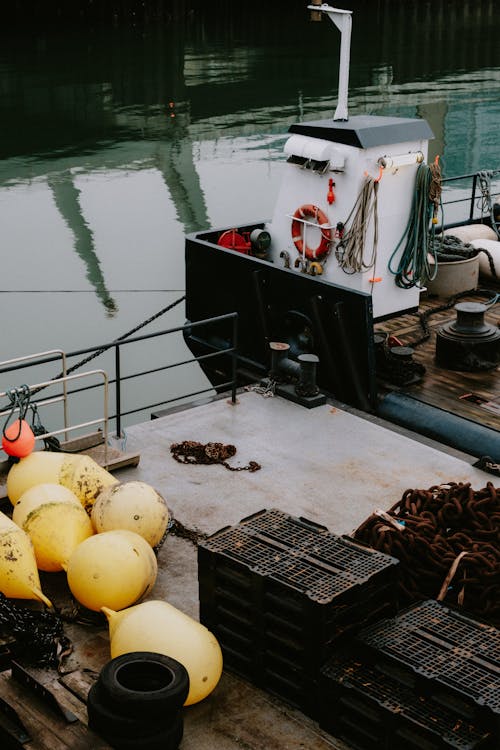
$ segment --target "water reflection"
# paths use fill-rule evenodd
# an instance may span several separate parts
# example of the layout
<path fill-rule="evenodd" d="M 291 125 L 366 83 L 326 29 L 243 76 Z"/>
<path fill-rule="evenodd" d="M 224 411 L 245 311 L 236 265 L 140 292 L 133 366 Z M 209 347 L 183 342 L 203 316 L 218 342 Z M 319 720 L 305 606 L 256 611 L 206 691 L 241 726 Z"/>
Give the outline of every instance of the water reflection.
<path fill-rule="evenodd" d="M 203 228 L 270 218 L 279 183 L 283 143 L 290 123 L 331 117 L 335 111 L 339 38 L 329 22 L 308 24 L 305 4 L 256 0 L 250 4 L 221 3 L 216 13 L 209 2 L 180 2 L 155 2 L 156 15 L 141 16 L 136 5 L 103 2 L 92 16 L 89 3 L 80 13 L 78 26 L 71 17 L 71 3 L 61 4 L 60 19 L 68 18 L 68 26 L 50 24 L 35 10 L 33 26 L 10 27 L 0 47 L 0 240 L 3 251 L 5 294 L 0 297 L 0 312 L 6 321 L 22 303 L 24 312 L 2 337 L 3 358 L 45 348 L 60 347 L 71 349 L 115 338 L 163 305 L 156 295 L 182 292 L 184 285 L 183 234 Z M 439 152 L 447 175 L 498 166 L 497 124 L 500 116 L 500 69 L 496 50 L 500 22 L 493 0 L 404 4 L 398 0 L 360 0 L 343 4 L 354 11 L 350 81 L 349 112 L 426 117 L 436 136 L 430 147 L 430 159 Z M 33 319 L 48 321 L 34 335 Z M 183 322 L 180 310 L 174 323 Z"/>

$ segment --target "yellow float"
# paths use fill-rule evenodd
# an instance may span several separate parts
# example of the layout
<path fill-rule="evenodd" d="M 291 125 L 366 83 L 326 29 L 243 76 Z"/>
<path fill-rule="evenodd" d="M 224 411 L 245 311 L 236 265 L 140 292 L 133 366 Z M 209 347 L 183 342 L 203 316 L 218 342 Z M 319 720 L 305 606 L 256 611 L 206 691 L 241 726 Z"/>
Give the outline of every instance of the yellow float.
<path fill-rule="evenodd" d="M 74 493 L 61 485 L 46 483 L 40 485 L 36 485 L 25 492 L 19 499 L 13 510 L 12 520 L 29 535 L 33 545 L 38 569 L 48 572 L 59 572 L 67 565 L 69 558 L 78 545 L 93 534 L 93 528 L 87 513 Z"/>
<path fill-rule="evenodd" d="M 155 583 L 157 574 L 157 562 L 152 548 L 139 534 L 125 530 L 116 530 L 94 535 L 81 543 L 72 554 L 66 567 L 69 588 L 77 601 L 90 610 L 98 611 L 105 607 L 118 610 L 131 606 L 149 593 Z"/>
<path fill-rule="evenodd" d="M 201 701 L 214 690 L 221 676 L 223 666 L 222 653 L 217 639 L 207 628 L 170 604 L 161 600 L 151 600 L 118 612 L 106 607 L 101 608 L 108 620 L 111 645 L 111 658 L 117 657 L 122 654 L 138 651 L 149 651 L 167 655 L 182 663 L 188 672 L 190 680 L 190 689 L 185 705 L 190 705 Z"/>
<path fill-rule="evenodd" d="M 32 487 L 39 484 L 50 483 L 60 484 L 74 492 L 85 509 L 89 512 L 98 494 L 106 487 L 118 483 L 117 479 L 90 457 L 84 454 L 70 454 L 62 452 L 36 451 L 21 460 L 10 468 L 7 478 L 7 494 L 12 504 L 16 504 L 23 493 Z"/>
<path fill-rule="evenodd" d="M 0 512 L 0 590 L 6 597 L 20 599 L 32 599 L 40 601 L 52 608 L 51 601 L 42 593 L 33 547 L 29 536 L 10 519 L 4 514 Z"/>
<path fill-rule="evenodd" d="M 153 547 L 159 544 L 164 535 L 167 528 L 169 517 L 168 509 L 164 499 L 154 488 L 145 482 L 137 481 L 130 481 L 105 488 L 98 496 L 92 508 L 91 517 L 94 528 L 98 532 L 120 529 L 127 529 L 138 533 Z"/>

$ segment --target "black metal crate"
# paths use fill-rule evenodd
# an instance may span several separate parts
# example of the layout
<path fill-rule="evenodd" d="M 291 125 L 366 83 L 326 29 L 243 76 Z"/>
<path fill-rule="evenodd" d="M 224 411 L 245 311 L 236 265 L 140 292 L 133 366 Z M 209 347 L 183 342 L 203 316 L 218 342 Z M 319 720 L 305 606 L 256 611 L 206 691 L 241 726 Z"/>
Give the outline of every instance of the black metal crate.
<path fill-rule="evenodd" d="M 419 696 L 413 691 L 379 670 L 377 666 L 363 663 L 350 651 L 344 656 L 334 655 L 322 668 L 319 689 L 320 702 L 319 711 L 319 721 L 321 728 L 342 739 L 358 750 L 402 750 L 495 750 L 498 741 L 493 734 L 472 724 L 455 712 L 440 705 L 430 698 Z"/>
<path fill-rule="evenodd" d="M 453 708 L 477 723 L 490 728 L 500 737 L 500 631 L 493 626 L 480 622 L 449 608 L 434 600 L 429 600 L 412 607 L 394 618 L 379 621 L 358 633 L 357 639 L 360 652 L 398 680 L 412 687 L 419 693 L 430 696 L 437 702 Z"/>

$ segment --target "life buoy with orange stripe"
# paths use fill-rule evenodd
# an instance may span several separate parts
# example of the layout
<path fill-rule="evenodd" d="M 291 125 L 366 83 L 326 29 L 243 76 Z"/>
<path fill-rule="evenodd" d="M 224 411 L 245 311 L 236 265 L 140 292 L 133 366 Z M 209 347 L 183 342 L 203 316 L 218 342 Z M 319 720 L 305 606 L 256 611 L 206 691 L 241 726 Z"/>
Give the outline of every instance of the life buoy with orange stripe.
<path fill-rule="evenodd" d="M 312 261 L 320 259 L 328 253 L 332 239 L 331 230 L 327 216 L 319 207 L 312 204 L 305 204 L 296 210 L 293 217 L 291 228 L 292 239 L 299 253 L 304 254 L 306 258 Z M 321 231 L 321 239 L 319 245 L 313 249 L 306 245 L 304 251 L 304 242 L 303 237 L 304 225 L 301 219 L 314 218 Z"/>

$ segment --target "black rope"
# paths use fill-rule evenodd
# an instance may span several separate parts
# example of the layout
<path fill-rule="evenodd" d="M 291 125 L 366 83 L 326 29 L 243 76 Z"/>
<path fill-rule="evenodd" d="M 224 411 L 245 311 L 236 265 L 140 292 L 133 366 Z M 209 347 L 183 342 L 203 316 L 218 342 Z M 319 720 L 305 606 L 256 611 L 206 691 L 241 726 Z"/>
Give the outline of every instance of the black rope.
<path fill-rule="evenodd" d="M 3 426 L 3 438 L 7 441 L 13 443 L 19 439 L 22 427 L 22 421 L 24 420 L 29 404 L 31 395 L 29 386 L 25 384 L 17 388 L 9 389 L 6 393 L 11 405 L 11 409 Z M 14 437 L 7 436 L 6 431 L 9 423 L 16 410 L 19 410 L 18 421 L 18 434 Z"/>

